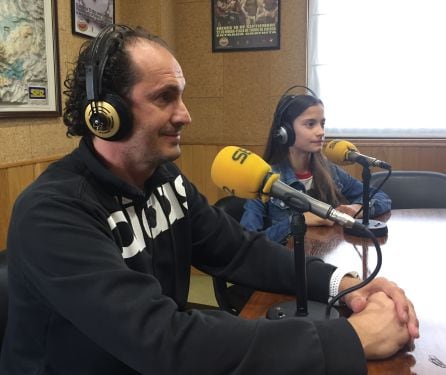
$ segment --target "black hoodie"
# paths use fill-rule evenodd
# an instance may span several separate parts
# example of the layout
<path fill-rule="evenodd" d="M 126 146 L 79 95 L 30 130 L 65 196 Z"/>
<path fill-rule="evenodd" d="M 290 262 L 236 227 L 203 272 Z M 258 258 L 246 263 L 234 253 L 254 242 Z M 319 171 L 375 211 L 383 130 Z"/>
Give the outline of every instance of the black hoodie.
<path fill-rule="evenodd" d="M 220 210 L 210 205 L 172 162 L 161 165 L 147 182 L 143 192 L 119 179 L 103 166 L 95 155 L 90 141 L 83 139 L 78 149 L 52 165 L 22 193 L 15 204 L 8 234 L 9 298 L 8 326 L 3 343 L 0 365 L 0 375 L 99 375 L 152 374 L 156 375 L 303 374 L 363 374 L 367 371 L 363 351 L 357 335 L 345 318 L 318 323 L 299 318 L 270 321 L 266 319 L 247 320 L 216 310 L 186 310 L 191 265 L 207 273 L 258 289 L 293 294 L 295 281 L 293 253 L 285 248 L 268 241 L 263 234 L 244 231 L 237 222 Z M 329 280 L 334 268 L 316 258 L 307 258 L 309 298 L 327 301 Z"/>

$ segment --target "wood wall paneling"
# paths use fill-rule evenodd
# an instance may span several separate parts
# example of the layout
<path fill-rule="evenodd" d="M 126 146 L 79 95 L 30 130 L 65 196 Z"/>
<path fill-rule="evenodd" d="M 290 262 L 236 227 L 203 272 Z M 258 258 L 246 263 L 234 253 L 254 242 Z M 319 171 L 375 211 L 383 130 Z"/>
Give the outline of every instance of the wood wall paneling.
<path fill-rule="evenodd" d="M 0 250 L 4 249 L 6 246 L 7 231 L 9 226 L 10 218 L 14 203 L 19 194 L 31 183 L 55 160 L 59 159 L 60 155 L 51 160 L 47 159 L 6 166 L 0 166 L 0 246 Z"/>
<path fill-rule="evenodd" d="M 9 191 L 7 183 L 7 169 L 0 169 L 0 250 L 4 249 L 6 242 L 6 237 L 7 229 L 9 225 L 9 219 L 11 210 L 10 205 Z"/>

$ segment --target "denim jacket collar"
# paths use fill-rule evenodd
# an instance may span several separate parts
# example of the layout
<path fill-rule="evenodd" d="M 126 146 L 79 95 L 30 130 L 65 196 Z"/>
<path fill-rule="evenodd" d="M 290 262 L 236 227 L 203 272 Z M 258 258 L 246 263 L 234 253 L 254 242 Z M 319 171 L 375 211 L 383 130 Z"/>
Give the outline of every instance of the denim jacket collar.
<path fill-rule="evenodd" d="M 299 180 L 296 175 L 288 159 L 287 159 L 279 163 L 272 165 L 272 169 L 274 173 L 280 173 L 280 180 L 286 184 L 292 187 L 305 192 L 305 188 L 303 184 Z"/>

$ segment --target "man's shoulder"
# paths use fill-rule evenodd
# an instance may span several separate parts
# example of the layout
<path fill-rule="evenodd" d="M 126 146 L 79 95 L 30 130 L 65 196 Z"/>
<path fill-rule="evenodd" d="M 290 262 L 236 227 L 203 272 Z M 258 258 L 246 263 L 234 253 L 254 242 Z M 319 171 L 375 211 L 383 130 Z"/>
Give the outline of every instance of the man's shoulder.
<path fill-rule="evenodd" d="M 35 199 L 39 196 L 49 196 L 62 193 L 63 192 L 72 194 L 79 190 L 75 188 L 85 181 L 86 167 L 81 163 L 77 163 L 74 159 L 73 154 L 70 154 L 56 161 L 51 164 L 32 182 L 24 189 L 20 195 L 22 199 L 30 198 Z"/>

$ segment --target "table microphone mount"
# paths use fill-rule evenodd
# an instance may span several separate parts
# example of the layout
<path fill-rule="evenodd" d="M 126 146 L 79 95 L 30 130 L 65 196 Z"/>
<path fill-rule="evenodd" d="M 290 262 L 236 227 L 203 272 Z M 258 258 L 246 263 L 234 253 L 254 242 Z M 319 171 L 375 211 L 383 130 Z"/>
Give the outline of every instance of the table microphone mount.
<path fill-rule="evenodd" d="M 305 256 L 304 241 L 306 230 L 305 218 L 302 211 L 292 209 L 291 226 L 291 232 L 293 237 L 296 280 L 296 301 L 286 301 L 273 305 L 267 312 L 267 318 L 272 320 L 283 319 L 289 317 L 305 317 L 314 320 L 318 320 L 335 319 L 339 317 L 339 313 L 333 309 L 327 309 L 328 305 L 320 302 L 312 301 L 308 301 L 307 296 L 306 258 Z"/>
<path fill-rule="evenodd" d="M 374 220 L 369 220 L 370 198 L 369 194 L 370 192 L 370 178 L 371 176 L 369 164 L 365 158 L 358 157 L 356 161 L 362 165 L 363 169 L 362 173 L 363 191 L 363 213 L 362 224 L 373 233 L 375 237 L 385 237 L 388 233 L 388 229 L 386 224 L 380 221 Z M 348 228 L 344 227 L 344 232 L 347 234 L 360 237 L 368 237 L 367 232 L 363 230 L 359 230 L 355 228 Z"/>

